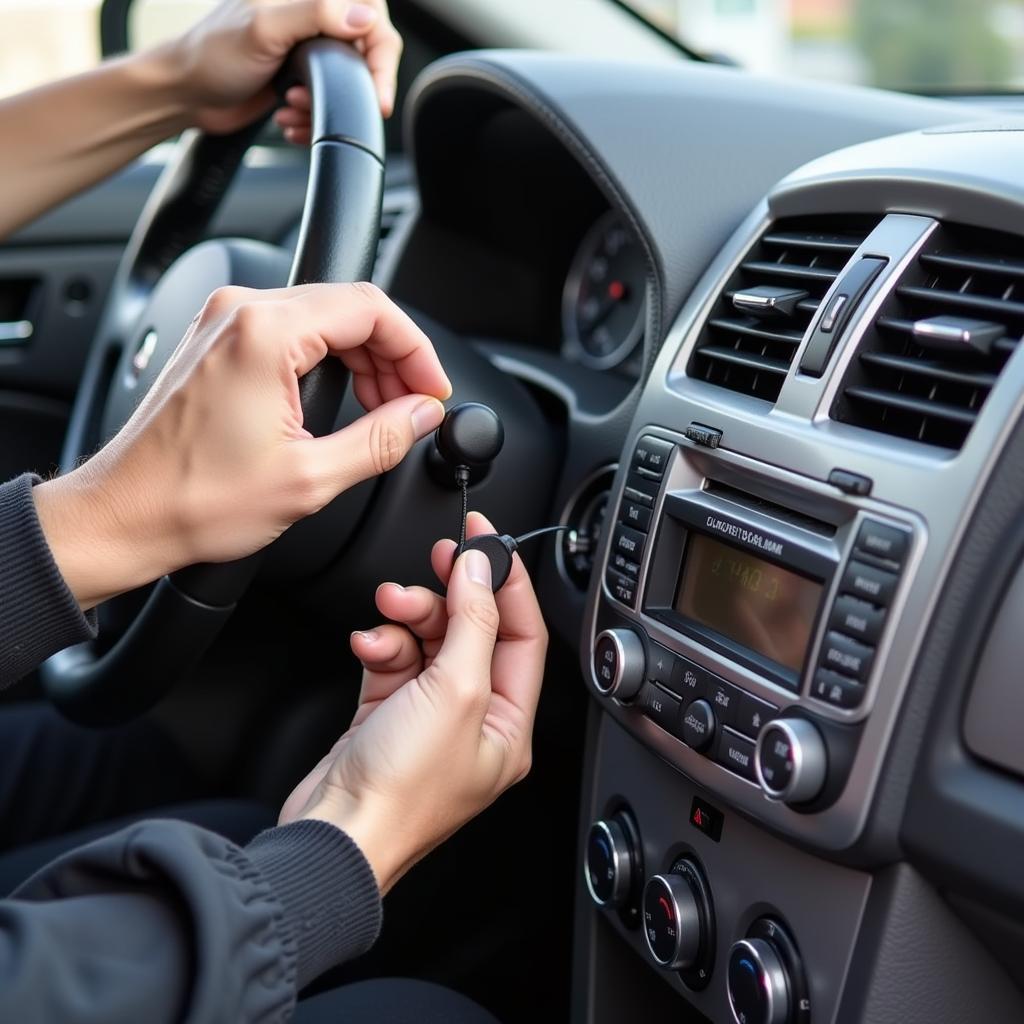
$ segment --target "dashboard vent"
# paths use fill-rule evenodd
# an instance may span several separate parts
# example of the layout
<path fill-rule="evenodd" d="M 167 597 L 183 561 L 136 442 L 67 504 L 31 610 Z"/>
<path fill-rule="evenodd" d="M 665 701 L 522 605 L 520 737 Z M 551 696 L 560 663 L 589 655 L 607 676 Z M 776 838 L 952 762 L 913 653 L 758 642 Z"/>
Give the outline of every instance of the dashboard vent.
<path fill-rule="evenodd" d="M 831 416 L 841 422 L 954 450 L 961 448 L 998 376 L 1024 332 L 1024 240 L 1000 232 L 951 226 L 940 226 L 885 303 L 873 327 L 866 334 L 842 385 Z"/>
<path fill-rule="evenodd" d="M 699 338 L 687 371 L 690 377 L 772 402 L 776 400 L 797 349 L 821 300 L 843 267 L 877 223 L 877 218 L 844 217 L 783 219 L 774 223 L 754 245 L 719 297 Z"/>

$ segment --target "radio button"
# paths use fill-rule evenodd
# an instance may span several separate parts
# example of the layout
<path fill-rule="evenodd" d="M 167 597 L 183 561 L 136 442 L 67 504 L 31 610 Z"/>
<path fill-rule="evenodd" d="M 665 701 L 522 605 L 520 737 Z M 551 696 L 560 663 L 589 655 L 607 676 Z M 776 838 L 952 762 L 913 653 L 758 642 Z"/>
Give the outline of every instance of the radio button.
<path fill-rule="evenodd" d="M 635 608 L 636 602 L 636 580 L 622 575 L 609 568 L 606 572 L 606 583 L 609 590 L 615 599 L 631 608 Z"/>
<path fill-rule="evenodd" d="M 623 555 L 632 560 L 637 562 L 641 560 L 646 540 L 646 535 L 623 525 L 618 525 L 614 534 L 612 544 L 612 551 Z"/>
<path fill-rule="evenodd" d="M 638 530 L 646 532 L 650 529 L 651 509 L 633 501 L 623 500 L 620 506 L 619 521 Z"/>
<path fill-rule="evenodd" d="M 908 542 L 908 535 L 905 531 L 867 518 L 863 523 L 857 535 L 856 546 L 858 550 L 867 554 L 901 564 L 905 558 Z"/>
<path fill-rule="evenodd" d="M 645 672 L 645 655 L 643 643 L 635 630 L 627 628 L 603 630 L 595 639 L 593 653 L 593 668 L 595 685 L 602 695 L 613 696 L 622 701 L 628 701 L 637 695 L 643 684 Z"/>
<path fill-rule="evenodd" d="M 675 446 L 671 442 L 650 436 L 644 436 L 639 441 L 634 455 L 633 468 L 649 471 L 660 477 L 662 476 Z"/>
<path fill-rule="evenodd" d="M 893 595 L 898 577 L 893 573 L 851 559 L 844 574 L 841 585 L 841 591 L 880 605 L 888 605 Z"/>
<path fill-rule="evenodd" d="M 678 698 L 652 683 L 646 683 L 641 691 L 638 703 L 646 717 L 650 719 L 666 731 L 675 735 L 678 731 L 680 704 Z"/>
<path fill-rule="evenodd" d="M 703 698 L 692 702 L 687 706 L 680 717 L 677 732 L 680 738 L 689 746 L 699 752 L 704 752 L 710 747 L 715 736 L 716 728 L 716 719 L 711 705 Z"/>
<path fill-rule="evenodd" d="M 791 804 L 799 804 L 813 799 L 821 792 L 826 780 L 828 754 L 820 732 L 810 721 L 802 718 L 782 718 L 769 723 L 759 735 L 756 750 L 756 770 L 757 780 L 768 797 Z"/>
<path fill-rule="evenodd" d="M 675 660 L 675 656 L 665 648 L 655 643 L 651 643 L 648 653 L 647 668 L 648 679 L 670 689 Z"/>
<path fill-rule="evenodd" d="M 715 679 L 712 675 L 699 666 L 685 659 L 677 658 L 673 670 L 672 678 L 669 685 L 673 692 L 680 694 L 685 702 L 707 696 Z"/>
<path fill-rule="evenodd" d="M 739 711 L 739 703 L 742 695 L 742 691 L 723 681 L 715 679 L 711 684 L 707 693 L 707 699 L 714 709 L 717 716 L 724 724 L 734 725 L 738 719 Z"/>
<path fill-rule="evenodd" d="M 760 700 L 745 692 L 740 694 L 740 699 L 734 725 L 739 731 L 755 739 L 764 725 L 776 717 L 779 709 L 774 705 Z"/>
<path fill-rule="evenodd" d="M 815 675 L 811 689 L 812 696 L 823 702 L 842 709 L 850 709 L 858 707 L 864 698 L 865 686 L 852 679 L 826 669 L 819 669 Z"/>
<path fill-rule="evenodd" d="M 755 768 L 755 743 L 727 729 L 721 731 L 712 756 L 717 763 L 750 781 L 756 781 Z"/>
<path fill-rule="evenodd" d="M 835 603 L 830 621 L 829 628 L 868 643 L 874 644 L 878 642 L 885 617 L 885 611 L 848 595 L 838 596 Z"/>
<path fill-rule="evenodd" d="M 822 651 L 821 660 L 822 666 L 852 677 L 860 682 L 865 682 L 870 672 L 874 654 L 874 649 L 838 633 L 831 632 L 826 635 L 826 642 Z"/>
<path fill-rule="evenodd" d="M 640 568 L 639 563 L 631 560 L 621 554 L 615 553 L 610 564 L 610 568 L 614 568 L 618 572 L 635 580 L 639 578 Z"/>
<path fill-rule="evenodd" d="M 624 496 L 628 500 L 649 506 L 653 506 L 661 483 L 648 477 L 644 477 L 634 472 L 627 478 Z"/>

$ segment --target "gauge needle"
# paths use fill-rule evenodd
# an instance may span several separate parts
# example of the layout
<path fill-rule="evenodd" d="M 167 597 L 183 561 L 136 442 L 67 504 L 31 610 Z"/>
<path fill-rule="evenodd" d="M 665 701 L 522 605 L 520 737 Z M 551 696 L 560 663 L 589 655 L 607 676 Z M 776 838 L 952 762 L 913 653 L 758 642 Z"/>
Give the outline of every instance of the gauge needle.
<path fill-rule="evenodd" d="M 586 325 L 591 333 L 604 322 L 618 303 L 625 300 L 627 296 L 626 286 L 620 280 L 614 280 L 609 283 L 604 301 Z"/>

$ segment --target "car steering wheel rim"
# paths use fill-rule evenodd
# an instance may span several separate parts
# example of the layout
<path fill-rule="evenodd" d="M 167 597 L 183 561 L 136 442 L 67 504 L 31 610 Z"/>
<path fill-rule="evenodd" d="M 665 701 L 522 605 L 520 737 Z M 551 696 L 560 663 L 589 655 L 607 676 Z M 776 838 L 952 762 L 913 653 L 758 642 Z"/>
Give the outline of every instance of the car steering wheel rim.
<path fill-rule="evenodd" d="M 320 37 L 297 46 L 276 80 L 279 91 L 297 83 L 308 86 L 312 100 L 310 166 L 301 226 L 287 284 L 365 280 L 371 276 L 379 237 L 384 167 L 384 132 L 373 82 L 361 55 L 349 44 Z M 115 395 L 122 382 L 116 367 L 132 363 L 148 342 L 135 336 L 145 328 L 148 302 L 160 294 L 160 285 L 194 254 L 201 260 L 216 243 L 199 244 L 263 121 L 228 136 L 191 133 L 183 138 L 145 206 L 120 263 L 80 386 L 61 459 L 61 472 L 70 471 L 98 447 L 108 405 L 137 401 L 139 396 Z M 54 655 L 40 669 L 46 694 L 67 717 L 86 725 L 109 725 L 127 720 L 149 709 L 200 659 L 222 628 L 261 564 L 260 553 L 232 563 L 192 566 L 160 579 L 124 633 L 105 652 L 94 643 L 81 644 Z M 349 379 L 341 361 L 328 357 L 302 378 L 299 385 L 305 428 L 318 437 L 332 429 Z M 252 259 L 258 265 L 249 278 L 259 285 L 271 284 L 275 263 Z M 230 249 L 228 264 L 252 257 L 236 242 Z M 150 383 L 159 371 L 145 354 Z"/>

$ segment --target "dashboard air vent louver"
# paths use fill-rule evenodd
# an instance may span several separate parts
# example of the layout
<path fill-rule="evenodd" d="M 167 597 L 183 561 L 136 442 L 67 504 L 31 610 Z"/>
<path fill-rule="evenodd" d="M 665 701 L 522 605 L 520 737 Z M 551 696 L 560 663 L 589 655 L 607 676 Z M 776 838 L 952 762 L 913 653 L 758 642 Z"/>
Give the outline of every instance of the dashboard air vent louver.
<path fill-rule="evenodd" d="M 1024 332 L 1024 241 L 1008 234 L 949 225 L 938 228 L 886 301 L 873 327 L 867 332 L 845 378 L 831 415 L 835 420 L 953 450 L 961 448 L 999 374 Z"/>
<path fill-rule="evenodd" d="M 776 221 L 752 247 L 716 302 L 698 340 L 687 371 L 690 377 L 772 402 L 776 400 L 797 349 L 820 302 L 840 271 L 877 223 L 878 218 L 838 217 L 793 218 Z"/>

